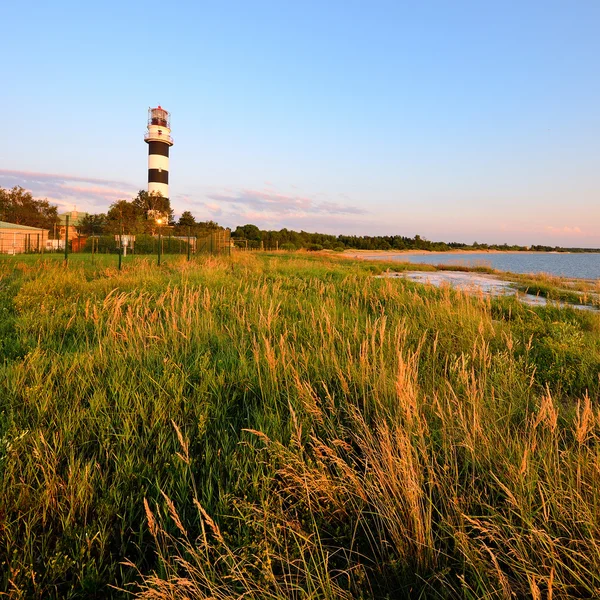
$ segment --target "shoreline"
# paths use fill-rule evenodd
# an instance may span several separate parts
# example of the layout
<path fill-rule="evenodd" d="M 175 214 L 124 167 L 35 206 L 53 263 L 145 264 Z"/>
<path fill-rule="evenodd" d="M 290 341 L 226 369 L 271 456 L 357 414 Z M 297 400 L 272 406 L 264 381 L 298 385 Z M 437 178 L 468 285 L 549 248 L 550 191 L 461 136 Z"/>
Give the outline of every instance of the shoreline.
<path fill-rule="evenodd" d="M 340 255 L 347 260 L 396 263 L 412 270 L 418 265 L 427 265 L 438 270 L 461 270 L 468 271 L 485 270 L 494 272 L 536 276 L 543 275 L 574 281 L 599 282 L 600 276 L 596 267 L 590 267 L 590 259 L 595 266 L 596 259 L 575 258 L 579 254 L 594 254 L 597 258 L 600 253 L 568 253 L 525 251 L 509 251 L 489 250 L 485 251 L 455 250 L 444 252 L 436 252 L 410 249 L 401 251 L 379 250 L 372 251 L 362 250 L 346 251 Z M 557 254 L 567 254 L 561 259 L 556 258 Z M 567 269 L 559 266 L 566 262 Z M 583 259 L 583 266 L 577 266 Z M 569 265 L 574 260 L 575 264 Z"/>
<path fill-rule="evenodd" d="M 483 254 L 574 254 L 573 252 L 539 251 L 499 250 L 492 249 L 480 250 L 473 250 L 453 249 L 445 251 L 436 251 L 408 249 L 402 250 L 346 250 L 341 254 L 357 258 L 374 255 L 379 256 L 414 255 L 450 255 L 454 254 L 458 255 Z M 584 252 L 583 254 L 597 254 L 594 252 Z"/>

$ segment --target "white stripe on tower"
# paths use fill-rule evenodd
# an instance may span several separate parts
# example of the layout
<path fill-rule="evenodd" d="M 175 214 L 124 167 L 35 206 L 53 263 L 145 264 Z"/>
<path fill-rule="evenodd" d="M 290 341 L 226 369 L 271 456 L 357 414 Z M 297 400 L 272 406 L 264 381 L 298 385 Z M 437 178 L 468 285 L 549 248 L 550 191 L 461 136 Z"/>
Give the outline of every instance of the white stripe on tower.
<path fill-rule="evenodd" d="M 168 172 L 169 166 L 169 158 L 158 154 L 149 154 L 148 161 L 148 169 L 160 169 Z"/>
<path fill-rule="evenodd" d="M 169 113 L 159 105 L 157 108 L 150 108 L 147 128 L 148 130 L 145 136 L 145 141 L 149 144 L 148 167 L 148 192 L 158 192 L 164 197 L 169 198 L 168 186 L 169 182 L 169 148 L 174 144 L 170 134 L 171 131 Z"/>
<path fill-rule="evenodd" d="M 152 182 L 148 182 L 148 192 L 152 193 L 153 192 L 159 192 L 162 197 L 168 198 L 168 193 L 169 193 L 167 184 Z"/>

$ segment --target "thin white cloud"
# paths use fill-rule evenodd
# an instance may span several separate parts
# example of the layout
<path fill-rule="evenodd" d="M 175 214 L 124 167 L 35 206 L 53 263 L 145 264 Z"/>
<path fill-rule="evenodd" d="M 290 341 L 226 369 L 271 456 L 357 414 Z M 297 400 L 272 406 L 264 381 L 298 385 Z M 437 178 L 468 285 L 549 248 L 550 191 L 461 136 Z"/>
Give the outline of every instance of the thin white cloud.
<path fill-rule="evenodd" d="M 76 175 L 34 172 L 0 169 L 0 186 L 7 187 L 20 186 L 30 191 L 34 196 L 47 198 L 62 207 L 70 207 L 75 203 L 81 208 L 98 208 L 104 211 L 115 200 L 123 198 L 127 199 L 132 197 L 137 193 L 137 189 L 130 183 L 115 180 L 86 177 Z"/>
<path fill-rule="evenodd" d="M 194 205 L 195 210 L 190 208 L 199 219 L 216 219 L 220 224 L 234 228 L 238 225 L 252 223 L 263 229 L 280 229 L 284 228 L 336 234 L 347 232 L 364 232 L 365 226 L 373 226 L 377 216 L 348 203 L 340 202 L 338 197 L 334 200 L 328 200 L 325 194 L 306 194 L 282 193 L 272 189 L 221 189 L 205 190 L 197 200 L 193 200 L 191 194 L 186 196 L 188 203 Z"/>
<path fill-rule="evenodd" d="M 331 201 L 317 201 L 307 196 L 281 194 L 269 189 L 262 190 L 242 189 L 234 192 L 230 191 L 225 193 L 213 193 L 208 195 L 209 199 L 232 207 L 236 212 L 242 209 L 250 209 L 264 216 L 279 217 L 285 215 L 335 214 L 362 215 L 368 212 L 349 204 Z"/>
<path fill-rule="evenodd" d="M 576 234 L 580 234 L 585 235 L 581 228 L 578 226 L 567 226 L 559 227 L 547 225 L 545 229 L 550 232 L 556 234 L 563 234 L 567 235 Z"/>

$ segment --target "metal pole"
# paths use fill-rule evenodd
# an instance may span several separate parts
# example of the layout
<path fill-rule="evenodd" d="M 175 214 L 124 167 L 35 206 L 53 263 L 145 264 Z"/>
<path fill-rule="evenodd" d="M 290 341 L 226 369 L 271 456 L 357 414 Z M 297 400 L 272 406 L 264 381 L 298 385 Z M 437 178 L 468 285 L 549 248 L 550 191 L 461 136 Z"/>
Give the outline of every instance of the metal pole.
<path fill-rule="evenodd" d="M 69 216 L 67 213 L 66 217 L 65 238 L 65 243 L 64 256 L 65 266 L 68 262 L 68 244 L 69 222 Z"/>
<path fill-rule="evenodd" d="M 189 263 L 190 259 L 190 255 L 191 251 L 190 244 L 190 237 L 191 231 L 190 227 L 188 227 L 188 231 L 187 242 L 188 246 L 187 247 L 187 260 Z"/>
<path fill-rule="evenodd" d="M 159 225 L 158 234 L 158 266 L 162 265 L 161 264 L 161 228 Z"/>
<path fill-rule="evenodd" d="M 121 270 L 122 266 L 123 245 L 123 236 L 122 231 L 120 236 L 119 243 L 119 252 L 118 269 Z"/>

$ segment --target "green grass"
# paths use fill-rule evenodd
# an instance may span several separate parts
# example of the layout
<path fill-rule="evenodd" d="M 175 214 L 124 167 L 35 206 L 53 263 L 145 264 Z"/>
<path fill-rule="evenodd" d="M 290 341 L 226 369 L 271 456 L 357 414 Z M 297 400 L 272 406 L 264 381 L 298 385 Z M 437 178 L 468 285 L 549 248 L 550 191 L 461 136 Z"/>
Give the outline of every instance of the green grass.
<path fill-rule="evenodd" d="M 114 256 L 100 257 L 96 264 L 73 254 L 66 269 L 58 258 L 13 257 L 0 259 L 0 590 L 15 598 L 124 598 L 129 593 L 148 598 L 421 598 L 596 597 L 600 589 L 600 522 L 599 427 L 600 315 L 570 309 L 525 307 L 511 297 L 493 300 L 372 275 L 405 267 L 397 263 L 353 261 L 325 254 L 240 254 L 229 258 L 167 259 L 159 270 L 153 258 L 128 257 L 119 273 Z"/>
<path fill-rule="evenodd" d="M 517 289 L 523 292 L 544 297 L 552 301 L 574 304 L 584 305 L 600 307 L 600 282 L 591 280 L 571 280 L 546 274 L 529 275 L 507 274 L 507 278 L 515 282 Z"/>

